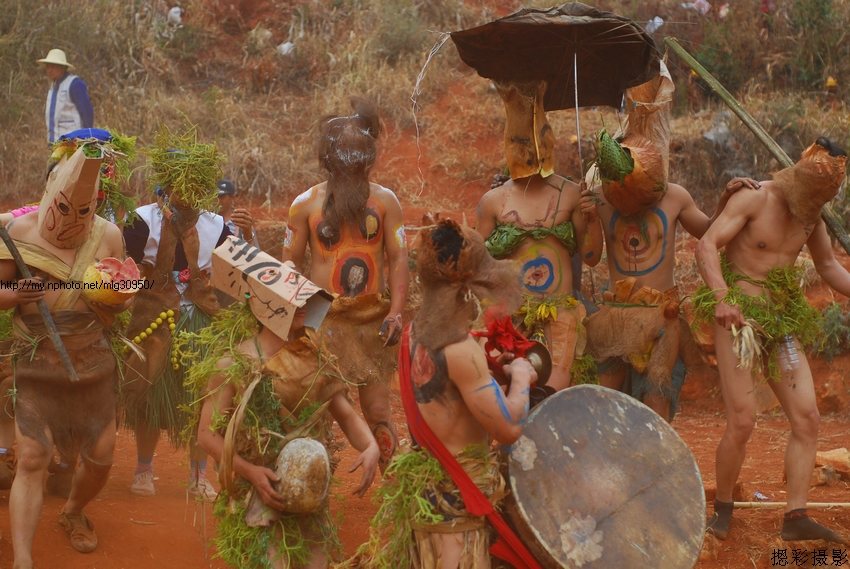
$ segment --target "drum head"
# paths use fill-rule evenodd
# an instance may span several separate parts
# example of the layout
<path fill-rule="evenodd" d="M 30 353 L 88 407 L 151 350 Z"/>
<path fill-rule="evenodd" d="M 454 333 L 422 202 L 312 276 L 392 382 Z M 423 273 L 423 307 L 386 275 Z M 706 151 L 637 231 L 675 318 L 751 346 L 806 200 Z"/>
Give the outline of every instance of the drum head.
<path fill-rule="evenodd" d="M 511 520 L 516 524 L 525 524 L 551 559 L 540 559 L 543 565 L 568 568 L 656 567 L 668 569 L 691 569 L 697 561 L 703 539 L 705 523 L 705 499 L 701 476 L 694 458 L 687 446 L 668 423 L 646 406 L 622 393 L 595 385 L 580 385 L 556 393 L 533 410 L 519 440 L 512 446 L 508 461 L 509 480 L 519 520 Z"/>

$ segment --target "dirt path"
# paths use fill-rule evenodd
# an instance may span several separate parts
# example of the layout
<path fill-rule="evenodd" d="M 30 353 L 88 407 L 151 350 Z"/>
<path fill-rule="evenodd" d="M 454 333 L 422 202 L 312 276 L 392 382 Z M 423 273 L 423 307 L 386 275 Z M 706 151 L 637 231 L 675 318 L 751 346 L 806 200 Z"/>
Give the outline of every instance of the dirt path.
<path fill-rule="evenodd" d="M 130 433 L 121 430 L 116 450 L 116 463 L 106 487 L 88 511 L 98 530 L 100 546 L 93 554 L 83 555 L 73 551 L 55 520 L 63 501 L 53 497 L 46 498 L 35 544 L 35 557 L 37 569 L 143 569 L 226 568 L 221 561 L 211 560 L 212 550 L 209 540 L 215 528 L 210 508 L 188 500 L 185 491 L 187 460 L 185 452 L 162 445 L 155 461 L 158 494 L 152 498 L 135 497 L 128 492 L 134 465 L 135 448 Z M 699 569 L 751 567 L 769 567 L 774 548 L 788 548 L 788 560 L 792 558 L 791 547 L 778 540 L 780 516 L 776 510 L 738 511 L 730 540 L 711 546 L 706 553 L 709 558 L 696 564 Z M 759 419 L 742 475 L 744 499 L 751 501 L 756 490 L 774 500 L 783 500 L 782 479 L 782 460 L 787 437 L 787 424 L 780 415 L 767 415 Z M 723 428 L 723 417 L 695 403 L 686 402 L 682 413 L 673 424 L 692 449 L 702 471 L 705 485 L 711 495 L 714 485 L 714 448 Z M 347 474 L 355 454 L 348 448 L 343 454 L 338 483 L 332 488 L 337 498 L 335 511 L 341 522 L 341 536 L 347 554 L 367 537 L 368 522 L 375 510 L 370 498 L 360 499 L 350 496 L 360 474 Z M 823 418 L 819 450 L 846 446 L 850 421 L 846 416 L 833 415 Z M 0 567 L 11 566 L 11 546 L 9 538 L 8 491 L 0 492 Z M 821 502 L 847 500 L 848 484 L 840 481 L 833 487 L 814 487 L 809 500 Z M 850 535 L 850 510 L 816 512 L 816 518 Z M 832 548 L 828 548 L 826 561 L 832 566 Z M 397 404 L 397 421 L 402 418 Z"/>

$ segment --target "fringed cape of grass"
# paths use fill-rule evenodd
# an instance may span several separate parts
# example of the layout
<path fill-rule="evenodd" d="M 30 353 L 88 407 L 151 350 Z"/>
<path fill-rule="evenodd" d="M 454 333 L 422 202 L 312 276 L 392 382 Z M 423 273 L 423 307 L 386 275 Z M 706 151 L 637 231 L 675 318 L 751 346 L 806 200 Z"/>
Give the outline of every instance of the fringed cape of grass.
<path fill-rule="evenodd" d="M 325 509 L 311 515 L 284 515 L 270 527 L 251 528 L 245 522 L 245 499 L 251 486 L 244 480 L 237 480 L 237 496 L 228 496 L 224 491 L 217 502 L 214 512 L 220 519 L 216 538 L 217 556 L 236 567 L 271 569 L 273 565 L 269 557 L 269 547 L 273 546 L 279 556 L 286 561 L 286 566 L 302 566 L 308 562 L 311 546 L 321 545 L 329 550 L 339 545 L 335 529 Z M 192 333 L 181 333 L 175 340 L 175 349 L 188 370 L 184 375 L 186 391 L 200 395 L 182 408 L 191 418 L 183 436 L 194 437 L 204 397 L 208 397 L 207 384 L 213 375 L 222 374 L 226 383 L 234 385 L 239 397 L 247 385 L 260 373 L 259 362 L 239 353 L 238 346 L 259 333 L 257 321 L 245 303 L 236 303 L 219 312 L 207 327 Z M 245 417 L 238 433 L 235 451 L 246 460 L 272 469 L 282 446 L 280 438 L 270 436 L 265 432 L 286 433 L 307 420 L 320 404 L 306 406 L 295 421 L 285 424 L 281 416 L 281 405 L 274 392 L 272 381 L 264 380 L 258 384 L 247 406 Z M 213 417 L 212 429 L 224 433 L 231 416 L 220 414 Z M 218 362 L 225 357 L 230 358 L 233 364 L 225 369 L 218 368 Z"/>
<path fill-rule="evenodd" d="M 380 507 L 370 523 L 370 539 L 359 547 L 354 557 L 346 563 L 338 565 L 336 569 L 406 569 L 412 566 L 414 540 L 413 531 L 417 525 L 437 524 L 443 522 L 443 517 L 426 497 L 428 491 L 434 491 L 449 480 L 439 461 L 427 452 L 421 450 L 396 454 L 385 473 L 383 483 L 374 496 Z M 486 448 L 482 451 L 486 457 Z"/>
<path fill-rule="evenodd" d="M 202 211 L 217 211 L 218 207 L 216 183 L 222 176 L 221 165 L 223 158 L 214 144 L 203 144 L 198 142 L 196 127 L 192 126 L 181 134 L 175 133 L 163 126 L 156 136 L 154 145 L 146 150 L 150 163 L 153 183 L 163 188 L 170 188 L 171 195 L 190 208 Z"/>
<path fill-rule="evenodd" d="M 725 256 L 721 256 L 721 270 L 729 289 L 723 300 L 728 304 L 738 306 L 746 319 L 754 322 L 760 327 L 755 330 L 761 341 L 764 352 L 761 363 L 762 371 L 768 379 L 777 380 L 782 376 L 777 357 L 780 340 L 787 335 L 794 336 L 804 348 L 816 346 L 822 337 L 822 315 L 808 303 L 801 287 L 802 268 L 794 267 L 778 267 L 771 270 L 764 281 L 733 272 Z M 717 301 L 712 290 L 704 284 L 691 296 L 698 322 L 713 322 Z M 748 296 L 737 283 L 742 280 L 764 288 L 768 293 L 758 296 Z"/>
<path fill-rule="evenodd" d="M 71 156 L 77 149 L 79 144 L 85 144 L 84 151 L 87 156 L 104 156 L 104 162 L 100 174 L 100 189 L 105 196 L 97 208 L 97 214 L 107 219 L 113 219 L 120 225 L 130 224 L 135 220 L 137 203 L 135 198 L 122 192 L 121 188 L 129 181 L 132 164 L 136 155 L 136 137 L 124 136 L 106 128 L 112 137 L 108 143 L 91 139 L 87 140 L 71 139 L 61 140 L 54 143 L 51 159 L 59 161 L 64 156 Z"/>
<path fill-rule="evenodd" d="M 198 396 L 184 385 L 184 376 L 187 369 L 191 369 L 194 364 L 191 360 L 185 359 L 176 370 L 168 360 L 159 377 L 155 378 L 145 397 L 144 404 L 125 406 L 126 421 L 129 426 L 135 426 L 141 420 L 148 425 L 166 430 L 173 444 L 189 441 L 185 434 L 191 426 L 187 424 L 187 416 L 183 410 Z M 175 330 L 175 340 L 182 333 L 202 330 L 210 324 L 210 317 L 195 306 L 181 311 Z M 202 355 L 205 345 L 197 345 L 197 353 Z"/>
<path fill-rule="evenodd" d="M 172 350 L 181 363 L 181 368 L 186 369 L 182 379 L 185 390 L 196 395 L 182 406 L 182 410 L 189 419 L 180 437 L 185 441 L 192 440 L 195 435 L 203 399 L 207 395 L 207 385 L 210 378 L 220 372 L 228 383 L 233 383 L 239 391 L 249 383 L 257 370 L 254 362 L 239 352 L 238 346 L 248 338 L 255 337 L 259 331 L 258 323 L 246 303 L 235 303 L 228 307 L 221 309 L 207 326 L 193 331 L 185 330 L 175 335 Z M 233 364 L 224 370 L 218 368 L 218 362 L 225 357 L 231 358 Z"/>

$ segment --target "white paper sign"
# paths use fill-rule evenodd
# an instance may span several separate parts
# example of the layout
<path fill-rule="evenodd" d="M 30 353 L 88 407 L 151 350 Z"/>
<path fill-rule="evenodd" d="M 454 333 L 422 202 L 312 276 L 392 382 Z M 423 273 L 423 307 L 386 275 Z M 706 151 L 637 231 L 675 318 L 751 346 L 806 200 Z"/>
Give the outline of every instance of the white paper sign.
<path fill-rule="evenodd" d="M 287 339 L 296 308 L 306 308 L 305 325 L 318 330 L 333 301 L 333 296 L 297 272 L 291 262 L 283 263 L 249 243 L 236 237 L 230 236 L 212 252 L 212 285 L 237 300 L 247 300 L 253 313 L 261 323 L 281 338 Z"/>

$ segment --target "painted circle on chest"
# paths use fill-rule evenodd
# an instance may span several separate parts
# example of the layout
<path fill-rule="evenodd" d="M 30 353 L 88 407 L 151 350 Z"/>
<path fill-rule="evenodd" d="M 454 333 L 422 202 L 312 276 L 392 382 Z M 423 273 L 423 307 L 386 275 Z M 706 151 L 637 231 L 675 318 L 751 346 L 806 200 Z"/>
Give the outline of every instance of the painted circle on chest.
<path fill-rule="evenodd" d="M 666 214 L 660 208 L 654 208 L 646 212 L 633 216 L 622 216 L 615 211 L 609 223 L 609 233 L 613 238 L 612 247 L 610 253 L 617 271 L 624 275 L 641 276 L 650 273 L 660 266 L 665 258 L 668 239 L 668 224 Z"/>

